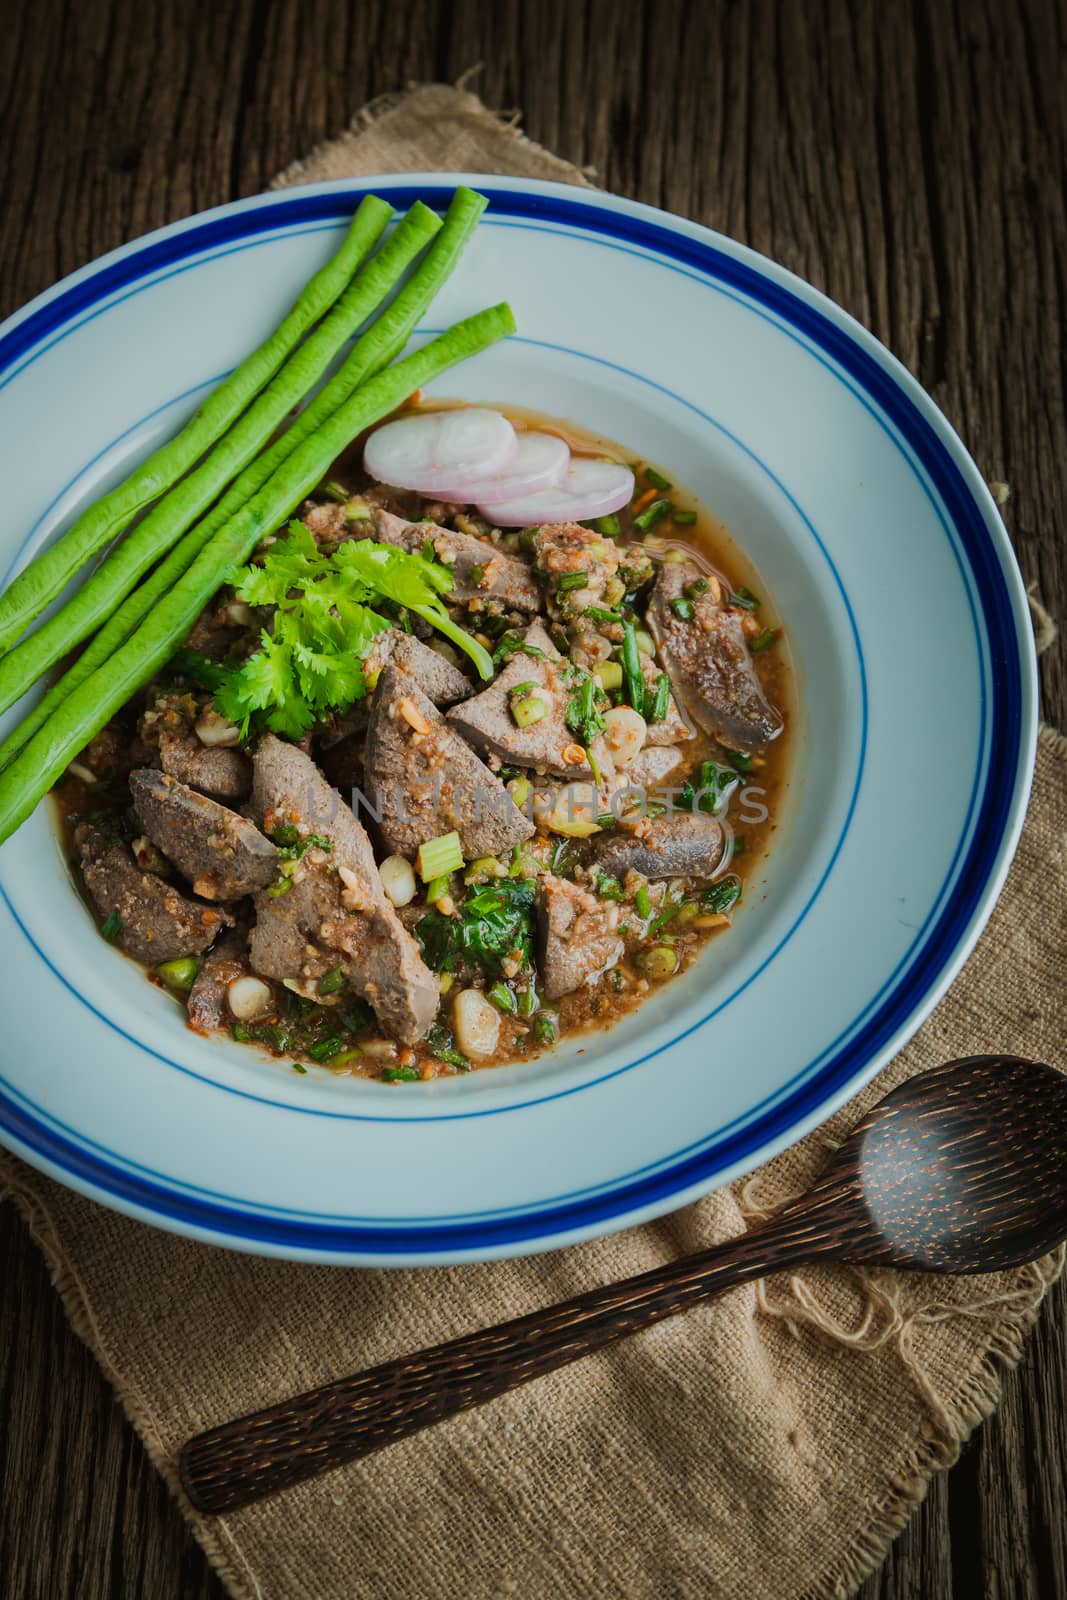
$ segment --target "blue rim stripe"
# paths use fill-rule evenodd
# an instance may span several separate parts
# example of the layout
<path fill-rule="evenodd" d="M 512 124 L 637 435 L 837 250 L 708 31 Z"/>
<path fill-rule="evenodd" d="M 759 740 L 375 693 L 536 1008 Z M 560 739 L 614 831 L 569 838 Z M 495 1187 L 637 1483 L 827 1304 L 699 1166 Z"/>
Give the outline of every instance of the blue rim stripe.
<path fill-rule="evenodd" d="M 545 341 L 514 336 L 512 342 L 532 345 L 604 367 L 652 389 L 695 415 L 731 441 L 767 478 L 804 525 L 827 564 L 847 616 L 856 656 L 856 668 L 861 698 L 861 724 L 858 765 L 844 822 L 817 885 L 794 921 L 771 952 L 749 977 L 688 1029 L 652 1051 L 576 1085 L 496 1107 L 447 1113 L 392 1115 L 328 1111 L 252 1093 L 220 1082 L 217 1078 L 196 1071 L 165 1056 L 119 1026 L 70 981 L 35 940 L 0 882 L 0 897 L 19 930 L 45 966 L 88 1011 L 145 1054 L 215 1090 L 294 1114 L 339 1121 L 408 1123 L 465 1120 L 507 1114 L 549 1101 L 581 1093 L 642 1064 L 676 1045 L 715 1018 L 760 976 L 796 933 L 827 882 L 847 836 L 861 786 L 866 752 L 868 719 L 867 673 L 858 631 L 849 598 L 838 571 L 814 525 L 790 490 L 750 446 L 718 419 L 662 385 L 615 362 Z M 718 1137 L 754 1117 L 810 1074 L 822 1062 L 822 1056 L 798 1071 L 787 1083 L 780 1085 L 766 1101 L 750 1108 L 738 1122 L 718 1129 L 698 1147 L 706 1150 Z M 13 566 L 33 540 L 52 508 L 77 480 L 77 474 L 57 495 L 12 560 Z M 189 391 L 149 413 L 146 422 L 196 391 Z M 420 327 L 412 338 L 430 338 L 444 330 Z M 137 1165 L 102 1146 L 103 1153 L 129 1168 Z M 182 1188 L 173 1177 L 143 1169 L 161 1181 Z M 252 1204 L 237 1197 L 218 1194 L 218 1199 L 238 1205 Z M 950 865 L 946 884 L 952 881 L 958 854 Z M 658 1164 L 672 1160 L 688 1151 L 677 1151 Z M 0 1087 L 14 1088 L 0 1074 Z M 849 1031 L 862 1020 L 863 1013 L 851 1023 Z M 24 1107 L 33 1110 L 33 1103 L 24 1098 Z M 823 1053 L 830 1054 L 838 1040 Z M 137 428 L 136 423 L 120 439 Z M 925 924 L 916 942 L 925 934 Z"/>
<path fill-rule="evenodd" d="M 580 1204 L 542 1208 L 529 1217 L 416 1230 L 402 1236 L 391 1230 L 286 1223 L 180 1198 L 91 1158 L 9 1105 L 7 1126 L 15 1138 L 83 1181 L 129 1203 L 216 1234 L 288 1248 L 395 1254 L 490 1248 L 587 1227 L 663 1200 L 703 1182 L 793 1128 L 849 1083 L 918 1009 L 964 938 L 1008 828 L 1016 783 L 1004 784 L 988 769 L 981 807 L 957 887 L 923 957 L 864 1030 L 821 1073 L 735 1138 L 717 1146 L 713 1162 L 699 1156 Z M 978 506 L 941 438 L 893 377 L 833 319 L 751 265 L 708 243 L 639 216 L 609 211 L 565 197 L 488 188 L 492 203 L 505 215 L 580 226 L 583 231 L 629 241 L 736 289 L 804 335 L 856 381 L 905 440 L 939 496 L 966 553 L 978 592 L 992 660 L 991 744 L 1005 759 L 999 770 L 1017 771 L 1024 746 L 1020 642 L 1000 560 Z M 355 185 L 345 191 L 308 194 L 213 218 L 176 236 L 148 244 L 53 298 L 0 338 L 0 371 L 51 330 L 86 307 L 168 263 L 237 238 L 277 231 L 282 222 L 341 221 L 352 209 Z M 450 187 L 407 187 L 377 191 L 400 205 L 419 195 L 430 205 L 448 200 Z"/>

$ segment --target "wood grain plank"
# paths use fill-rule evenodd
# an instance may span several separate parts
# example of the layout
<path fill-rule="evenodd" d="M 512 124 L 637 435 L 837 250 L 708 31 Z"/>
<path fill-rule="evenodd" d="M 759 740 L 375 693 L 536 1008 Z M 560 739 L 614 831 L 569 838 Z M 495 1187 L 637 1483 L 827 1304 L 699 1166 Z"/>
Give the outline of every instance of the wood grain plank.
<path fill-rule="evenodd" d="M 481 60 L 478 88 L 489 105 L 523 107 L 529 134 L 578 164 L 594 164 L 604 186 L 695 217 L 768 253 L 827 291 L 884 341 L 930 389 L 987 474 L 1013 485 L 1006 516 L 1023 568 L 1055 614 L 1067 617 L 1065 359 L 1067 300 L 1067 131 L 1062 92 L 1067 41 L 1066 0 L 706 0 L 539 0 L 360 0 L 182 0 L 163 8 L 125 0 L 40 0 L 13 10 L 0 65 L 0 305 L 5 315 L 74 267 L 156 225 L 258 189 L 282 166 L 343 128 L 356 105 L 412 79 L 451 79 Z M 5 1596 L 221 1600 L 222 1593 L 85 1351 L 67 1328 L 39 1257 L 8 1204 L 0 1212 L 0 1565 Z M 861 1600 L 1061 1600 L 1067 1585 L 1067 1285 L 1047 1305 L 1023 1366 L 1008 1382 L 1004 1403 L 951 1474 L 940 1478 Z M 1047 716 L 1067 725 L 1067 663 L 1061 646 L 1041 663 Z"/>

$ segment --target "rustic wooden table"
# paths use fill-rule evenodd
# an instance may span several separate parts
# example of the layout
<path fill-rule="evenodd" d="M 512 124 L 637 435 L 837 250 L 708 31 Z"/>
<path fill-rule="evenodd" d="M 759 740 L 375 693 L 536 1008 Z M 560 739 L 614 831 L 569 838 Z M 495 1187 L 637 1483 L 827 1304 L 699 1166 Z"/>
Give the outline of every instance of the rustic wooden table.
<path fill-rule="evenodd" d="M 476 85 L 489 105 L 522 108 L 530 135 L 578 164 L 592 163 L 605 186 L 698 219 L 762 250 L 824 289 L 872 330 L 916 373 L 955 425 L 988 477 L 1012 485 L 1006 515 L 1023 570 L 1054 614 L 1066 614 L 1064 359 L 1067 239 L 1064 85 L 1067 9 L 1055 0 L 662 0 L 494 0 L 201 0 L 155 6 L 135 0 L 37 0 L 9 12 L 0 64 L 0 310 L 4 315 L 92 257 L 167 221 L 262 188 L 276 171 L 342 126 L 361 102 L 413 79 L 451 81 L 474 63 L 485 63 Z M 223 1596 L 88 1354 L 69 1331 L 39 1255 L 9 1204 L 0 1209 L 0 1592 L 11 1600 L 120 1594 L 130 1600 Z M 1067 1284 L 1052 1296 L 999 1412 L 930 1494 L 862 1596 L 882 1600 L 1064 1600 L 1067 1584 Z M 1061 648 L 1042 659 L 1046 719 L 1067 726 L 1067 672 Z"/>

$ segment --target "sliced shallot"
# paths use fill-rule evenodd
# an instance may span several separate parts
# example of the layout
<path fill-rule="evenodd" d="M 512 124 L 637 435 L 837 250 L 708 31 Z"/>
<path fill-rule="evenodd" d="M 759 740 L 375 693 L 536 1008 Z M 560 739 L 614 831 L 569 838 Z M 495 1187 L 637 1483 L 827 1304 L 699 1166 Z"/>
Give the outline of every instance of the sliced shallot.
<path fill-rule="evenodd" d="M 557 486 L 564 478 L 571 464 L 570 450 L 564 440 L 554 435 L 530 431 L 519 433 L 515 456 L 502 472 L 472 485 L 469 492 L 473 501 L 503 503 Z"/>
<path fill-rule="evenodd" d="M 576 458 L 558 485 L 535 493 L 498 501 L 478 500 L 477 506 L 480 513 L 496 526 L 532 526 L 571 521 L 584 521 L 616 511 L 628 503 L 633 493 L 634 477 L 629 468 L 617 463 L 588 458 Z"/>
<path fill-rule="evenodd" d="M 371 476 L 382 483 L 448 499 L 471 502 L 474 487 L 507 470 L 516 454 L 518 442 L 513 426 L 501 413 L 476 406 L 411 414 L 385 424 L 370 435 L 364 448 L 364 467 Z"/>

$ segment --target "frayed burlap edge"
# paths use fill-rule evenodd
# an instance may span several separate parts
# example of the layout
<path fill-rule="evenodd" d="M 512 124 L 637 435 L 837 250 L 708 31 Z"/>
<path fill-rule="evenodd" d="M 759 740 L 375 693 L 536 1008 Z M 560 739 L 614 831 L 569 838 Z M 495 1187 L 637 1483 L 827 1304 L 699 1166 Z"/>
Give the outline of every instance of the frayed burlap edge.
<path fill-rule="evenodd" d="M 467 85 L 483 70 L 480 62 L 463 71 L 454 86 L 410 81 L 404 90 L 384 93 L 364 105 L 340 134 L 323 141 L 304 156 L 291 163 L 272 179 L 267 188 L 274 190 L 315 181 L 315 172 L 325 152 L 342 157 L 348 148 L 354 152 L 362 136 L 391 113 L 397 110 L 414 94 L 426 95 L 443 90 L 457 99 L 457 108 L 470 119 L 472 125 L 499 132 L 537 158 L 543 169 L 542 176 L 573 184 L 594 184 L 598 175 L 592 166 L 580 168 L 556 155 L 528 136 L 521 128 L 521 112 L 516 109 L 491 110 Z"/>
<path fill-rule="evenodd" d="M 854 1544 L 800 1600 L 847 1600 L 865 1579 L 881 1567 L 891 1546 L 924 1499 L 935 1474 L 954 1465 L 972 1431 L 996 1411 L 1002 1395 L 1004 1377 L 1018 1365 L 1046 1294 L 1064 1273 L 1064 1247 L 1032 1266 L 1032 1295 L 1013 1307 L 1006 1296 L 988 1308 L 1000 1318 L 988 1345 L 962 1383 L 950 1407 L 916 1383 L 927 1410 L 924 1439 L 891 1474 L 891 1487 L 865 1528 L 856 1532 Z M 1044 729 L 1053 736 L 1051 746 L 1061 757 L 1067 753 L 1067 738 Z M 945 1320 L 957 1314 L 968 1315 L 970 1307 L 945 1307 Z M 811 1318 L 811 1326 L 819 1326 L 817 1318 Z"/>

